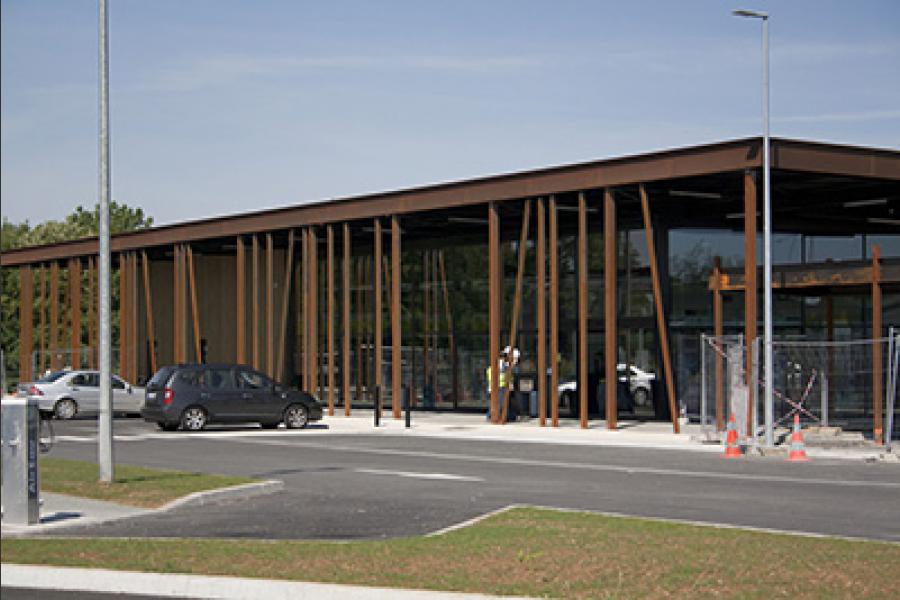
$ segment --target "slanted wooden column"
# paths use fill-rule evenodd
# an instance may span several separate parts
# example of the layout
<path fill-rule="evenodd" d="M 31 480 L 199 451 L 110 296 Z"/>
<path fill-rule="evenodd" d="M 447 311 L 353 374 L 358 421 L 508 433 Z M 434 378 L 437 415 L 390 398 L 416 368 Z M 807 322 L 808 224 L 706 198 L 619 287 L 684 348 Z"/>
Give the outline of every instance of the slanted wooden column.
<path fill-rule="evenodd" d="M 280 330 L 277 364 L 274 377 L 277 380 L 284 382 L 284 369 L 287 338 L 287 326 L 293 267 L 294 243 L 294 229 L 288 231 L 288 244 L 286 252 L 282 296 Z"/>
<path fill-rule="evenodd" d="M 455 341 L 455 331 L 453 318 L 449 300 L 449 293 L 446 272 L 444 255 L 444 251 L 439 251 L 437 255 L 443 293 L 443 297 L 448 333 L 452 367 L 452 382 L 453 404 L 454 409 L 458 408 L 460 392 L 459 379 L 458 356 L 458 350 Z"/>
<path fill-rule="evenodd" d="M 391 222 L 391 338 L 392 350 L 391 354 L 392 378 L 392 414 L 395 419 L 399 419 L 401 415 L 402 391 L 402 332 L 401 309 L 401 233 L 398 215 L 391 215 Z"/>
<path fill-rule="evenodd" d="M 676 434 L 680 432 L 679 426 L 671 361 L 669 347 L 666 317 L 662 299 L 662 291 L 650 215 L 649 200 L 644 186 L 642 183 L 639 189 L 641 200 L 648 255 L 648 261 L 650 266 L 659 342 L 662 355 L 665 374 L 665 381 L 673 430 Z"/>
<path fill-rule="evenodd" d="M 343 312 L 342 321 L 343 334 L 342 341 L 342 392 L 345 416 L 350 416 L 352 399 L 350 391 L 351 379 L 351 272 L 350 264 L 351 252 L 350 226 L 345 222 L 342 227 L 343 256 L 342 261 L 342 308 Z"/>
<path fill-rule="evenodd" d="M 148 348 L 151 370 L 151 376 L 156 373 L 158 367 L 157 363 L 156 342 L 153 312 L 152 296 L 149 271 L 149 261 L 146 251 L 142 251 L 143 280 L 145 297 L 145 304 L 147 327 Z"/>
<path fill-rule="evenodd" d="M 27 265 L 20 268 L 19 321 L 20 325 L 19 338 L 19 375 L 20 381 L 25 382 L 33 380 L 32 358 L 33 346 L 33 275 L 31 266 Z"/>
<path fill-rule="evenodd" d="M 49 307 L 49 338 L 50 368 L 55 371 L 61 368 L 58 354 L 59 348 L 59 264 L 55 261 L 50 264 Z"/>
<path fill-rule="evenodd" d="M 756 248 L 757 234 L 757 190 L 755 172 L 748 170 L 744 174 L 744 221 L 745 229 L 744 233 L 745 253 L 744 259 L 745 281 L 745 345 L 746 382 L 748 388 L 747 411 L 747 423 L 746 436 L 754 435 L 753 402 L 754 396 L 752 386 L 756 384 L 750 379 L 753 343 L 757 336 L 757 320 L 758 316 L 757 299 L 757 252 Z"/>
<path fill-rule="evenodd" d="M 71 335 L 70 342 L 72 354 L 72 367 L 75 369 L 80 369 L 82 365 L 80 351 L 81 353 L 81 268 L 80 259 L 74 258 L 69 260 L 68 266 L 70 293 L 69 291 Z"/>
<path fill-rule="evenodd" d="M 540 427 L 546 426 L 547 379 L 546 374 L 546 309 L 545 286 L 545 211 L 543 198 L 538 198 L 536 202 L 537 222 L 536 263 L 535 268 L 537 300 L 537 370 L 536 381 L 538 396 L 538 409 Z"/>
<path fill-rule="evenodd" d="M 587 254 L 587 220 L 585 194 L 582 192 L 578 194 L 578 238 L 577 242 L 578 310 L 578 379 L 577 384 L 579 399 L 579 407 L 580 427 L 584 429 L 588 428 L 588 365 L 589 361 L 588 348 L 588 306 L 587 290 L 589 278 Z"/>
<path fill-rule="evenodd" d="M 327 314 L 326 318 L 327 336 L 327 383 L 328 387 L 327 396 L 328 415 L 333 417 L 335 396 L 334 392 L 335 382 L 334 361 L 335 357 L 334 338 L 334 240 L 333 225 L 329 224 L 326 229 L 326 244 L 327 248 L 326 269 Z"/>
<path fill-rule="evenodd" d="M 236 346 L 236 350 L 235 359 L 238 364 L 245 364 L 246 360 L 246 308 L 245 304 L 246 298 L 246 251 L 243 236 L 239 235 L 236 238 L 236 307 L 235 316 L 236 336 L 235 340 Z"/>
<path fill-rule="evenodd" d="M 197 298 L 197 287 L 194 268 L 194 262 L 192 249 L 190 245 L 186 245 L 186 254 L 190 287 L 191 310 L 195 356 L 196 363 L 203 363 L 200 327 L 200 319 Z"/>
<path fill-rule="evenodd" d="M 559 311 L 558 240 L 558 216 L 555 196 L 550 196 L 548 209 L 549 215 L 550 282 L 550 379 L 549 392 L 552 396 L 551 413 L 551 423 L 554 428 L 559 426 L 559 395 L 558 391 L 559 381 L 559 364 L 560 366 L 558 343 L 559 339 L 558 322 Z"/>
<path fill-rule="evenodd" d="M 382 278 L 382 231 L 380 218 L 374 218 L 374 270 L 373 274 L 374 280 L 374 380 L 376 399 L 376 403 L 381 401 L 383 392 L 382 370 L 383 360 L 383 301 Z M 376 406 L 376 410 L 380 410 L 380 406 Z"/>
<path fill-rule="evenodd" d="M 883 371 L 882 336 L 882 305 L 881 272 L 880 260 L 881 256 L 880 246 L 875 245 L 872 250 L 872 330 L 873 346 L 872 355 L 873 367 L 872 371 L 873 395 L 873 441 L 879 445 L 883 443 L 883 414 L 882 410 L 883 398 Z M 891 431 L 886 433 L 891 436 Z"/>
<path fill-rule="evenodd" d="M 259 242 L 258 237 L 255 233 L 252 238 L 251 253 L 251 259 L 252 263 L 251 270 L 252 281 L 251 292 L 251 351 L 252 365 L 254 369 L 259 370 L 261 366 L 259 343 Z"/>
<path fill-rule="evenodd" d="M 488 362 L 490 369 L 490 379 L 489 383 L 490 395 L 490 415 L 492 423 L 497 423 L 499 416 L 499 348 L 500 326 L 499 320 L 501 284 L 500 261 L 499 217 L 495 203 L 491 202 L 488 206 L 489 246 L 489 343 Z"/>
<path fill-rule="evenodd" d="M 530 215 L 531 200 L 526 200 L 524 206 L 518 250 L 517 272 L 511 319 L 509 348 L 513 351 L 516 347 L 518 326 L 525 266 Z M 512 388 L 511 365 L 510 366 L 501 414 L 501 423 L 506 423 L 507 419 Z"/>
<path fill-rule="evenodd" d="M 714 336 L 720 344 L 723 334 L 723 310 L 721 258 L 716 256 L 714 260 L 713 276 L 714 280 L 713 303 Z M 715 399 L 716 431 L 725 431 L 724 403 L 724 359 L 717 347 L 714 358 L 715 362 Z"/>
<path fill-rule="evenodd" d="M 611 189 L 607 188 L 604 191 L 604 320 L 605 342 L 605 395 L 607 428 L 612 430 L 617 428 L 617 296 L 616 287 L 617 283 L 616 212 L 614 195 Z"/>

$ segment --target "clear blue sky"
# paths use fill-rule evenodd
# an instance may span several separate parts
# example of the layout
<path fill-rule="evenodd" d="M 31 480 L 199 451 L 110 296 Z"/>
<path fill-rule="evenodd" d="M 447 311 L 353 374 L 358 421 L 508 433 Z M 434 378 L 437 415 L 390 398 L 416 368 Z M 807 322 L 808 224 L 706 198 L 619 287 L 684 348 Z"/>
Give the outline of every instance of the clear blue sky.
<path fill-rule="evenodd" d="M 760 23 L 729 16 L 738 6 L 771 11 L 772 135 L 895 148 L 900 144 L 900 1 L 795 0 L 788 2 L 702 0 L 668 1 L 351 1 L 110 0 L 112 180 L 114 200 L 143 207 L 161 224 L 390 189 L 754 135 L 760 132 Z M 60 218 L 78 205 L 97 202 L 97 0 L 2 0 L 2 215 L 15 222 Z"/>

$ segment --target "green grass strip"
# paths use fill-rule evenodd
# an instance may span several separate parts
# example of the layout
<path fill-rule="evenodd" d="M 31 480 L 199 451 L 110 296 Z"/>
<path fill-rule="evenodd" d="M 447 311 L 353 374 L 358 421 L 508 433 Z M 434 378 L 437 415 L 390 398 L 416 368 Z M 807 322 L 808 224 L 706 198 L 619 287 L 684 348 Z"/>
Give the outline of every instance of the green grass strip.
<path fill-rule="evenodd" d="M 111 483 L 100 483 L 97 463 L 51 458 L 42 458 L 39 463 L 41 489 L 45 491 L 67 494 L 94 499 L 110 501 L 133 506 L 153 508 L 194 492 L 216 489 L 256 481 L 250 478 L 155 469 L 125 465 L 115 465 L 115 480 Z"/>
<path fill-rule="evenodd" d="M 237 576 L 508 595 L 567 598 L 702 598 L 707 597 L 768 598 L 900 598 L 900 544 L 797 536 L 538 509 L 514 509 L 442 536 L 345 543 L 296 541 L 105 539 L 3 539 L 0 552 L 3 562 L 109 568 L 142 571 Z"/>

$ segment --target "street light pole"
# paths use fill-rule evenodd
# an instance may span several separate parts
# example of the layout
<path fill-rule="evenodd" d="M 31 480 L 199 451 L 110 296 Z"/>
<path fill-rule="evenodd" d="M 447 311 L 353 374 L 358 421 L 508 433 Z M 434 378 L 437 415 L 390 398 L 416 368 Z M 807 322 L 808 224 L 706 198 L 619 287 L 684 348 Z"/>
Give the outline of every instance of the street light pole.
<path fill-rule="evenodd" d="M 108 25 L 107 0 L 99 0 L 99 104 L 100 120 L 99 143 L 99 247 L 100 251 L 99 272 L 99 322 L 100 402 L 98 424 L 98 460 L 100 480 L 104 482 L 112 482 L 114 477 L 113 466 L 111 341 L 111 305 L 110 284 L 111 268 L 109 207 L 110 185 L 109 160 L 108 56 Z"/>
<path fill-rule="evenodd" d="M 762 92 L 763 142 L 763 188 L 764 192 L 763 207 L 764 284 L 764 374 L 765 390 L 764 399 L 765 421 L 765 446 L 770 447 L 774 446 L 773 363 L 772 343 L 773 339 L 772 261 L 771 252 L 771 204 L 769 106 L 769 15 L 763 12 L 740 9 L 733 11 L 734 16 L 760 19 L 762 23 L 762 51 L 763 57 Z"/>

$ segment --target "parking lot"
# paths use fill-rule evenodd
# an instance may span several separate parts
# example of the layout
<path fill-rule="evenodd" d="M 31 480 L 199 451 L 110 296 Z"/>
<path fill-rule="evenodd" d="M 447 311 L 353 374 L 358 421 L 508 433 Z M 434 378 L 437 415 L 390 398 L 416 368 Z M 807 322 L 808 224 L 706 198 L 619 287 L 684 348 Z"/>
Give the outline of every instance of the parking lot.
<path fill-rule="evenodd" d="M 202 432 L 163 432 L 137 418 L 116 418 L 116 463 L 242 475 L 284 481 L 284 490 L 265 497 L 219 505 L 184 508 L 87 528 L 75 527 L 65 530 L 67 535 L 356 539 L 428 534 L 513 504 L 527 504 L 749 527 L 900 541 L 900 469 L 895 465 L 820 459 L 808 464 L 790 464 L 778 459 L 748 458 L 738 461 L 722 461 L 718 453 L 571 444 L 523 443 L 507 440 L 438 438 L 412 434 L 348 433 L 346 417 L 331 417 L 302 431 L 264 431 L 255 426 L 212 427 Z M 50 456 L 96 460 L 95 421 L 89 418 L 54 423 L 57 439 Z M 467 421 L 447 415 L 447 430 L 465 430 Z"/>

